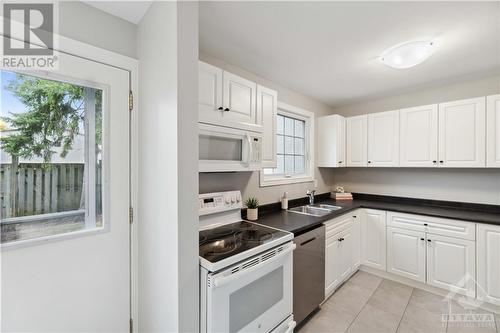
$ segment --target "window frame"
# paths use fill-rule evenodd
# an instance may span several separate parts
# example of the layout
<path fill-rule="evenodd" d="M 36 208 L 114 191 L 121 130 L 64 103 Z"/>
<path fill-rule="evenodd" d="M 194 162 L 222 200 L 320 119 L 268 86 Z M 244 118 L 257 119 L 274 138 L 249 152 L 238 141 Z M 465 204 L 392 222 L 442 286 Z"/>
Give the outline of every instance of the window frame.
<path fill-rule="evenodd" d="M 286 117 L 290 117 L 301 120 L 305 122 L 304 135 L 305 142 L 304 147 L 304 160 L 305 158 L 304 168 L 305 172 L 300 174 L 292 175 L 278 175 L 264 174 L 264 167 L 260 171 L 260 187 L 275 186 L 280 185 L 300 183 L 310 182 L 314 182 L 314 153 L 315 141 L 314 122 L 315 120 L 314 113 L 282 102 L 278 101 L 277 110 L 278 108 L 277 115 L 281 115 Z M 277 137 L 276 128 L 275 127 L 274 136 L 276 141 Z M 274 125 L 277 126 L 277 120 Z"/>

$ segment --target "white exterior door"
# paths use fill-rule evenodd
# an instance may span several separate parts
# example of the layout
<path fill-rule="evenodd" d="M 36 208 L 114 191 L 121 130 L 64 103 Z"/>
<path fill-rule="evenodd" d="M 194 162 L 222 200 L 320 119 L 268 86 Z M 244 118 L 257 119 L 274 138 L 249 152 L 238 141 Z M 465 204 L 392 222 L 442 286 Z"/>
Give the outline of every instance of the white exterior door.
<path fill-rule="evenodd" d="M 222 124 L 226 124 L 230 126 L 262 132 L 262 126 L 257 123 L 256 108 L 256 91 L 257 87 L 256 83 L 243 78 L 228 72 L 224 70 L 223 77 L 223 105 Z"/>
<path fill-rule="evenodd" d="M 485 167 L 486 139 L 486 116 L 485 97 L 471 99 L 439 104 L 439 165 L 446 167 Z"/>
<path fill-rule="evenodd" d="M 473 241 L 431 234 L 427 234 L 427 283 L 436 287 L 443 288 L 456 293 L 466 295 L 473 298 L 476 296 L 475 289 L 475 242 Z"/>
<path fill-rule="evenodd" d="M 277 124 L 277 103 L 278 99 L 277 92 L 268 88 L 258 85 L 257 88 L 257 123 L 263 128 L 262 139 L 262 167 L 271 168 L 277 168 L 277 140 L 276 136 Z"/>
<path fill-rule="evenodd" d="M 205 123 L 216 124 L 221 120 L 223 112 L 223 103 L 222 98 L 223 94 L 222 90 L 223 70 L 203 62 L 199 62 L 199 85 L 198 94 L 199 116 L 199 121 Z"/>
<path fill-rule="evenodd" d="M 370 209 L 366 209 L 364 218 L 362 224 L 362 229 L 361 233 L 362 237 L 362 264 L 368 266 L 381 270 L 386 270 L 386 212 L 384 211 Z"/>
<path fill-rule="evenodd" d="M 368 131 L 368 115 L 361 115 L 347 118 L 346 133 L 347 140 L 346 151 L 346 162 L 348 167 L 366 167 L 368 155 L 367 147 L 368 143 L 367 137 Z"/>
<path fill-rule="evenodd" d="M 438 164 L 438 106 L 436 104 L 405 109 L 400 110 L 400 167 L 436 167 Z"/>
<path fill-rule="evenodd" d="M 500 168 L 500 94 L 498 95 L 488 96 L 487 99 L 487 167 L 491 167 Z"/>
<path fill-rule="evenodd" d="M 102 215 L 95 218 L 96 208 L 91 202 L 97 198 L 91 195 L 86 197 L 85 208 L 85 216 L 95 217 L 93 229 L 87 229 L 87 217 L 81 230 L 53 235 L 47 230 L 38 230 L 49 233 L 41 237 L 15 243 L 2 245 L 1 296 L 2 331 L 89 332 L 125 332 L 129 330 L 130 307 L 129 180 L 129 111 L 128 106 L 129 72 L 99 63 L 61 53 L 59 57 L 59 71 L 38 73 L 22 72 L 28 75 L 33 75 L 43 80 L 51 80 L 85 87 L 86 94 L 90 94 L 84 103 L 96 97 L 96 90 L 102 92 L 102 101 L 99 105 L 102 123 L 101 156 L 87 155 L 85 164 L 87 172 L 94 173 L 88 168 L 96 168 L 95 159 L 102 160 L 102 211 Z M 89 103 L 85 108 L 86 125 L 90 121 L 96 124 L 97 104 Z M 86 194 L 96 193 L 95 178 L 86 178 L 89 183 L 85 185 L 90 191 Z M 91 137 L 98 134 L 86 126 L 85 135 Z"/>
<path fill-rule="evenodd" d="M 498 305 L 500 305 L 500 226 L 489 225 L 485 224 L 477 224 L 477 295 L 478 299 Z"/>
<path fill-rule="evenodd" d="M 395 167 L 399 165 L 399 111 L 389 111 L 387 112 L 368 114 L 368 166 L 377 167 Z"/>
<path fill-rule="evenodd" d="M 387 227 L 387 272 L 403 276 L 407 278 L 419 281 L 425 283 L 426 275 L 425 276 L 426 256 L 426 246 L 425 233 L 397 228 Z"/>

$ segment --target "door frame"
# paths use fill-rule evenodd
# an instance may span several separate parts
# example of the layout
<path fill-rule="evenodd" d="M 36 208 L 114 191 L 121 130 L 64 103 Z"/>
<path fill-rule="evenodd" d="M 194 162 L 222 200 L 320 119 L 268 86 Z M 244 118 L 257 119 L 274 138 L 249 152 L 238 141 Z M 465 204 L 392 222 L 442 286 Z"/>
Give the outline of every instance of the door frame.
<path fill-rule="evenodd" d="M 138 209 L 138 136 L 139 102 L 138 90 L 139 60 L 111 51 L 104 49 L 76 40 L 54 33 L 54 38 L 58 39 L 58 46 L 53 50 L 63 53 L 99 63 L 129 72 L 129 88 L 133 98 L 133 108 L 129 115 L 129 179 L 129 198 L 130 216 L 133 222 L 130 225 L 129 241 L 130 261 L 130 305 L 129 303 L 130 311 L 131 328 L 134 332 L 138 332 L 138 229 L 137 225 Z M 20 41 L 24 40 L 23 36 L 17 33 L 25 30 L 16 28 L 8 38 L 15 39 Z M 7 37 L 2 33 L 0 33 L 0 37 Z M 45 47 L 43 44 L 38 46 Z M 38 44 L 32 41 L 32 44 Z"/>

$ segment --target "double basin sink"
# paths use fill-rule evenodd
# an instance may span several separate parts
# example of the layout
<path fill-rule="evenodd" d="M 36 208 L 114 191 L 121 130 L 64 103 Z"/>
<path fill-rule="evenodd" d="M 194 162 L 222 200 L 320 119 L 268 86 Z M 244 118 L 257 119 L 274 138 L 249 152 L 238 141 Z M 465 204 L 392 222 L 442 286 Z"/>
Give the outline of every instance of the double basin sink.
<path fill-rule="evenodd" d="M 306 205 L 295 207 L 287 210 L 290 212 L 302 214 L 311 216 L 320 217 L 329 214 L 334 211 L 341 209 L 343 207 L 325 204 L 315 204 L 311 205 Z"/>

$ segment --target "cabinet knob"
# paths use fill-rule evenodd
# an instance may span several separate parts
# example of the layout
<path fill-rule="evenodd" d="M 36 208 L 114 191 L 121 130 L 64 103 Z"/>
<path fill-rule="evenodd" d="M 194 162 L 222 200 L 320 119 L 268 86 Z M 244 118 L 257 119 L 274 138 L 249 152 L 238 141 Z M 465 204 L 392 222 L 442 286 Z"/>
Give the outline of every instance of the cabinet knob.
<path fill-rule="evenodd" d="M 431 239 L 427 239 L 428 242 L 432 242 L 432 240 Z"/>
<path fill-rule="evenodd" d="M 435 160 L 431 161 L 435 164 L 438 162 Z"/>
<path fill-rule="evenodd" d="M 338 241 L 340 242 L 344 240 L 344 238 L 339 238 Z"/>
<path fill-rule="evenodd" d="M 227 112 L 231 110 L 229 108 L 225 108 L 225 109 L 223 110 Z"/>
<path fill-rule="evenodd" d="M 439 163 L 443 164 L 445 162 L 442 160 L 440 160 Z"/>
<path fill-rule="evenodd" d="M 425 226 L 428 226 L 428 224 L 426 223 L 422 224 Z"/>
<path fill-rule="evenodd" d="M 369 164 L 373 163 L 371 162 L 373 161 L 368 161 Z"/>
<path fill-rule="evenodd" d="M 341 161 L 337 162 L 340 164 L 343 162 Z"/>
<path fill-rule="evenodd" d="M 424 238 L 420 238 L 421 242 L 422 241 L 426 240 Z"/>
<path fill-rule="evenodd" d="M 223 110 L 223 107 L 219 107 L 218 110 L 221 111 Z"/>
<path fill-rule="evenodd" d="M 353 218 L 357 218 L 357 216 L 353 216 Z"/>

